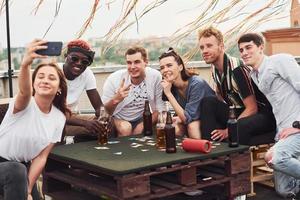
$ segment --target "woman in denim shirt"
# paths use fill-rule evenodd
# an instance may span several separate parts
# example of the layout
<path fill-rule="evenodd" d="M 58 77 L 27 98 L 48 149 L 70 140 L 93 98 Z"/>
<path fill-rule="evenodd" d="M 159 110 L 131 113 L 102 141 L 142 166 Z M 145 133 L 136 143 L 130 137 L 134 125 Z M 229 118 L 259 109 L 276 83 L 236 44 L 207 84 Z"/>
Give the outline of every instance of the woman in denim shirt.
<path fill-rule="evenodd" d="M 201 138 L 200 125 L 200 106 L 201 100 L 205 97 L 209 96 L 213 96 L 216 94 L 214 92 L 206 82 L 194 73 L 192 73 L 186 69 L 182 59 L 173 49 L 174 48 L 169 48 L 168 51 L 164 52 L 159 58 L 160 69 L 163 79 L 161 84 L 163 88 L 163 100 L 168 100 L 174 109 L 177 116 L 175 118 L 177 123 L 175 129 L 176 127 L 176 135 L 179 136 L 187 132 L 187 136 L 191 138 L 199 139 Z"/>

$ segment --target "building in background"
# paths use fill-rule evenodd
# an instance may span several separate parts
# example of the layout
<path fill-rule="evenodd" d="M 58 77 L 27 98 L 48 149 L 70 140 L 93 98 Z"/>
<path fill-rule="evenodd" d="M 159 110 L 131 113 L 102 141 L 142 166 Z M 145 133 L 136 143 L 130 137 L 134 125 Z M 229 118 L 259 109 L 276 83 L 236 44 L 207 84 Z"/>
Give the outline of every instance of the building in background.
<path fill-rule="evenodd" d="M 279 53 L 287 53 L 291 54 L 295 56 L 300 56 L 300 5 L 299 0 L 292 0 L 290 14 L 290 28 L 278 29 L 274 30 L 270 30 L 263 32 L 263 34 L 266 40 L 266 52 L 264 52 L 268 55 Z"/>

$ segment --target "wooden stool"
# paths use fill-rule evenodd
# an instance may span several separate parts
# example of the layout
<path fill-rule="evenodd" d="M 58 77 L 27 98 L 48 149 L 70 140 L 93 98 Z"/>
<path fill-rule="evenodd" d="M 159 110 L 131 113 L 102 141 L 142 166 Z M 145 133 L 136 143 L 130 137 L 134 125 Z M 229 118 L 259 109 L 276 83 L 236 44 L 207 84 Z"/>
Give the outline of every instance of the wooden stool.
<path fill-rule="evenodd" d="M 257 194 L 254 191 L 254 183 L 256 182 L 260 182 L 258 183 L 266 185 L 274 188 L 274 184 L 272 180 L 273 176 L 273 170 L 267 166 L 267 165 L 264 159 L 265 154 L 268 150 L 273 144 L 262 144 L 257 146 L 252 146 L 250 147 L 251 153 L 251 178 L 250 176 L 251 184 L 251 193 L 248 194 L 248 196 L 253 196 Z"/>

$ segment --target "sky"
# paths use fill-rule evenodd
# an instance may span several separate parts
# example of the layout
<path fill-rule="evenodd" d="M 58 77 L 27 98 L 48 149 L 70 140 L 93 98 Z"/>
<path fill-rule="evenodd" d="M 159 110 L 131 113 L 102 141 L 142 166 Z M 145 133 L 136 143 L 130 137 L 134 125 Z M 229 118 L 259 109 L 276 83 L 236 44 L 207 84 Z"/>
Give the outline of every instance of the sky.
<path fill-rule="evenodd" d="M 169 0 L 166 3 L 147 14 L 139 21 L 138 32 L 136 24 L 123 34 L 123 38 L 136 38 L 140 39 L 151 36 L 169 36 L 181 27 L 197 17 L 198 9 L 202 9 L 199 5 L 200 0 Z M 10 0 L 10 31 L 11 47 L 17 47 L 24 46 L 35 38 L 42 38 L 53 19 L 57 0 L 53 0 L 43 1 L 41 6 L 36 15 L 32 12 L 39 0 Z M 52 27 L 44 39 L 50 41 L 61 41 L 66 42 L 75 38 L 81 27 L 88 17 L 93 4 L 94 0 L 63 0 L 60 11 Z M 123 0 L 100 0 L 101 5 L 97 11 L 94 20 L 82 38 L 86 39 L 94 37 L 100 38 L 107 34 L 112 26 L 120 16 Z M 259 30 L 282 28 L 289 27 L 289 17 L 281 20 L 272 21 L 260 27 Z M 0 14 L 0 47 L 5 48 L 7 43 L 6 40 L 6 20 L 5 11 Z M 137 9 L 138 13 L 151 0 L 140 0 Z M 255 6 L 260 4 L 268 2 L 268 0 L 255 0 Z M 112 2 L 109 8 L 105 3 L 110 1 Z"/>

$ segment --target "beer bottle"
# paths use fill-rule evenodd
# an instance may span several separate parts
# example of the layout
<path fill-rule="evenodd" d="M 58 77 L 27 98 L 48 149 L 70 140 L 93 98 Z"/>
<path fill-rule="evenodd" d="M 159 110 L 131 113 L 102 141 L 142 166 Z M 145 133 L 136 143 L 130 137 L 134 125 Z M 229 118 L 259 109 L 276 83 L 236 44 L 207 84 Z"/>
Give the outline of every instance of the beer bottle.
<path fill-rule="evenodd" d="M 228 146 L 231 147 L 238 147 L 239 145 L 239 140 L 238 131 L 237 120 L 235 116 L 235 114 L 234 107 L 230 107 L 229 110 L 229 117 L 227 122 L 228 134 Z"/>
<path fill-rule="evenodd" d="M 165 132 L 166 148 L 166 153 L 176 153 L 176 143 L 175 132 L 175 128 L 172 124 L 172 119 L 171 114 L 168 110 L 167 114 L 167 118 L 165 128 L 164 127 Z"/>
<path fill-rule="evenodd" d="M 145 104 L 143 115 L 143 120 L 144 132 L 144 136 L 152 136 L 153 132 L 152 127 L 152 114 L 150 108 L 149 101 L 147 100 L 146 99 Z"/>

